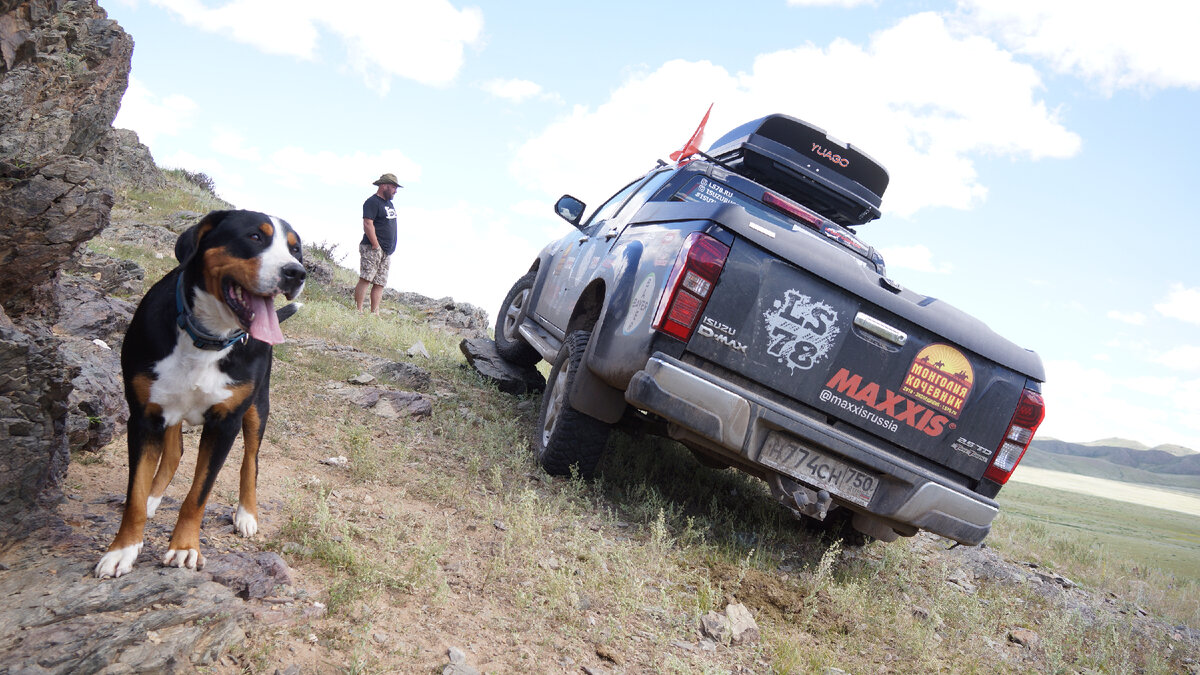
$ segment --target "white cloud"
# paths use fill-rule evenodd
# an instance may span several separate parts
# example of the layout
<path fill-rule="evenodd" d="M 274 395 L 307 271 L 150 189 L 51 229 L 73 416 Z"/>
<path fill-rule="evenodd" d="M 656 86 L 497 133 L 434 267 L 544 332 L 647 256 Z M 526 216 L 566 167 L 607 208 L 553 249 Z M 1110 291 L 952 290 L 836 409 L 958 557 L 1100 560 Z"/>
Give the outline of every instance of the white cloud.
<path fill-rule="evenodd" d="M 1106 91 L 1125 88 L 1200 88 L 1200 41 L 1195 40 L 1195 32 L 1200 23 L 1200 3 L 1175 0 L 1143 0 L 1135 4 L 1116 0 L 961 0 L 959 6 L 967 23 L 979 29 L 988 31 L 1016 52 L 1046 61 L 1058 72 L 1079 76 L 1095 82 Z"/>
<path fill-rule="evenodd" d="M 431 85 L 444 85 L 452 81 L 462 67 L 465 49 L 479 41 L 483 26 L 482 12 L 475 8 L 457 9 L 447 0 L 408 0 L 402 4 L 381 0 L 344 0 L 334 8 L 316 0 L 233 0 L 211 9 L 199 0 L 151 0 L 156 4 L 170 9 L 186 23 L 207 31 L 221 34 L 270 54 L 284 55 L 305 60 L 315 60 L 323 53 L 336 62 L 343 60 L 374 89 L 386 94 L 392 77 L 400 77 Z M 323 32 L 331 33 L 341 41 L 345 52 L 337 53 L 319 45 Z"/>
<path fill-rule="evenodd" d="M 309 178 L 316 178 L 324 185 L 359 186 L 368 191 L 372 190 L 371 183 L 383 173 L 394 173 L 403 186 L 420 179 L 421 167 L 398 150 L 385 150 L 370 154 L 359 151 L 343 155 L 328 151 L 311 151 L 300 147 L 290 146 L 271 153 L 266 164 L 259 167 L 262 172 L 276 176 L 277 183 L 297 189 Z"/>
<path fill-rule="evenodd" d="M 193 100 L 183 95 L 175 94 L 160 96 L 152 92 L 137 78 L 130 77 L 119 111 L 113 123 L 113 127 L 134 130 L 144 145 L 151 146 L 159 136 L 173 136 L 191 127 L 198 107 Z"/>
<path fill-rule="evenodd" d="M 1146 316 L 1140 312 L 1122 312 L 1115 310 L 1111 310 L 1107 313 L 1107 317 L 1120 322 L 1138 326 L 1144 325 L 1146 320 Z"/>
<path fill-rule="evenodd" d="M 889 269 L 900 268 L 935 274 L 950 274 L 954 267 L 949 263 L 934 263 L 932 252 L 926 245 L 917 245 L 880 248 L 880 253 L 883 257 Z"/>
<path fill-rule="evenodd" d="M 559 97 L 545 93 L 540 85 L 532 81 L 520 79 L 493 79 L 482 84 L 481 88 L 494 96 L 516 103 L 520 103 L 533 98 L 540 98 L 554 100 Z"/>
<path fill-rule="evenodd" d="M 551 194 L 573 191 L 592 205 L 684 143 L 710 103 L 715 102 L 704 146 L 734 126 L 768 113 L 783 112 L 825 128 L 830 134 L 864 149 L 888 168 L 892 181 L 884 200 L 884 211 L 905 215 L 926 207 L 970 208 L 987 195 L 976 173 L 974 158 L 982 155 L 1030 159 L 1069 157 L 1078 151 L 1081 142 L 1036 95 L 1043 86 L 1036 72 L 984 38 L 955 36 L 940 16 L 924 12 L 874 35 L 865 47 L 839 39 L 824 47 L 810 45 L 758 56 L 750 72 L 734 74 L 710 62 L 669 61 L 654 71 L 633 75 L 596 109 L 579 106 L 518 149 L 510 170 L 531 186 Z"/>
<path fill-rule="evenodd" d="M 1114 436 L 1138 441 L 1152 446 L 1164 443 L 1175 443 L 1200 451 L 1200 418 L 1194 402 L 1200 394 L 1200 380 L 1181 381 L 1173 377 L 1136 377 L 1123 379 L 1096 368 L 1090 368 L 1073 361 L 1046 361 L 1047 382 L 1042 386 L 1047 408 L 1046 419 L 1038 433 L 1038 437 L 1053 437 L 1068 441 L 1083 442 Z"/>
<path fill-rule="evenodd" d="M 225 128 L 218 128 L 213 130 L 213 135 L 210 144 L 212 149 L 223 155 L 236 159 L 247 161 L 260 161 L 261 153 L 257 148 L 247 145 L 246 139 L 239 132 Z"/>
<path fill-rule="evenodd" d="M 1176 370 L 1191 371 L 1200 371 L 1200 346 L 1192 345 L 1183 345 L 1170 349 L 1151 360 Z"/>
<path fill-rule="evenodd" d="M 486 311 L 493 321 L 501 302 L 513 283 L 527 271 L 542 243 L 534 244 L 514 234 L 521 229 L 504 215 L 490 209 L 459 203 L 438 209 L 406 208 L 398 204 L 399 235 L 397 252 L 391 267 L 395 280 L 389 279 L 389 286 L 411 290 L 435 297 L 450 296 L 461 302 L 468 302 Z M 470 243 L 454 246 L 454 263 L 449 268 L 444 256 L 423 255 L 422 252 L 446 250 L 446 240 Z"/>
<path fill-rule="evenodd" d="M 1182 320 L 1189 323 L 1200 324 L 1200 288 L 1188 288 L 1179 283 L 1174 283 L 1171 288 L 1166 299 L 1154 306 L 1157 311 L 1165 316 Z"/>

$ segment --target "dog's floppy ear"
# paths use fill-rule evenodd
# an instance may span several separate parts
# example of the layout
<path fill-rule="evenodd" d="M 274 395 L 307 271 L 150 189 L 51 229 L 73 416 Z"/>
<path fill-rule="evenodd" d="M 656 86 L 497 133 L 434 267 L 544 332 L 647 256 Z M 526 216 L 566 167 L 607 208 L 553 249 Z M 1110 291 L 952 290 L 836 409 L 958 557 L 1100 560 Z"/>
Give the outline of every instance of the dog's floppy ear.
<path fill-rule="evenodd" d="M 175 256 L 181 265 L 185 263 L 195 252 L 202 237 L 222 221 L 231 211 L 213 211 L 182 233 L 177 240 L 175 247 Z"/>

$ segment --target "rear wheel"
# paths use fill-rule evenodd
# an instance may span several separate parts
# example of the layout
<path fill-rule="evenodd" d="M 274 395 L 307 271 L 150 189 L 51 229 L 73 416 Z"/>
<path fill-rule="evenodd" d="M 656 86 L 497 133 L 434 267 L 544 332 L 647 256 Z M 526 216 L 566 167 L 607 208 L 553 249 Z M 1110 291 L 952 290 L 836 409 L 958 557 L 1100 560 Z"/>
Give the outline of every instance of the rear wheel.
<path fill-rule="evenodd" d="M 517 280 L 506 296 L 498 314 L 494 331 L 496 348 L 501 357 L 513 364 L 524 366 L 531 366 L 541 360 L 541 354 L 524 340 L 518 330 L 521 323 L 527 315 L 534 281 L 536 277 L 536 272 L 530 272 Z"/>
<path fill-rule="evenodd" d="M 573 409 L 568 393 L 579 369 L 584 367 L 583 358 L 590 336 L 590 331 L 580 330 L 569 334 L 553 365 L 542 400 L 542 405 L 533 440 L 535 453 L 540 464 L 550 475 L 570 475 L 572 465 L 581 477 L 591 479 L 605 447 L 610 431 L 610 425 Z"/>

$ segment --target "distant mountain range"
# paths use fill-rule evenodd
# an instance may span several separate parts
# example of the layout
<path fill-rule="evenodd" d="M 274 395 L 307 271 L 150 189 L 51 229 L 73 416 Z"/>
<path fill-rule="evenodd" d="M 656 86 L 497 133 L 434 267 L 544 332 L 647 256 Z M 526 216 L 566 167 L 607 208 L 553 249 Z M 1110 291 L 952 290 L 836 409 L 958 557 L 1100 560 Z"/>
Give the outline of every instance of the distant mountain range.
<path fill-rule="evenodd" d="M 1073 443 L 1054 439 L 1034 440 L 1022 461 L 1024 465 L 1114 480 L 1195 490 L 1200 490 L 1200 454 L 1182 446 L 1162 445 L 1152 448 L 1136 442 L 1123 439 L 1111 438 L 1087 443 Z"/>
<path fill-rule="evenodd" d="M 1126 448 L 1134 450 L 1158 450 L 1178 456 L 1183 456 L 1197 453 L 1198 452 L 1182 446 L 1170 444 L 1164 444 L 1151 448 L 1139 442 L 1126 439 L 1116 438 L 1107 438 L 1100 440 L 1078 444 L 1091 447 L 1105 447 Z"/>

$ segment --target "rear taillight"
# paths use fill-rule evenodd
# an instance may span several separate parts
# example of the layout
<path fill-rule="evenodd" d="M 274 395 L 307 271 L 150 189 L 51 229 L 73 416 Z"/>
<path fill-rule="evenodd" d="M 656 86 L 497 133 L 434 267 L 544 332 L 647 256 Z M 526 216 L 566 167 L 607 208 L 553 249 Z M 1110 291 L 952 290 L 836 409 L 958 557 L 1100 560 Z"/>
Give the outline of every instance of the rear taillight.
<path fill-rule="evenodd" d="M 709 235 L 696 232 L 689 235 L 685 240 L 669 277 L 655 315 L 653 328 L 686 342 L 690 337 L 721 272 L 729 251 L 728 247 Z"/>
<path fill-rule="evenodd" d="M 825 220 L 820 215 L 786 198 L 772 192 L 768 191 L 763 193 L 762 202 L 804 222 L 812 228 L 820 231 Z"/>
<path fill-rule="evenodd" d="M 984 473 L 984 477 L 1002 485 L 1006 483 L 1022 458 L 1045 414 L 1044 400 L 1040 394 L 1029 389 L 1025 389 L 1002 442 Z"/>

